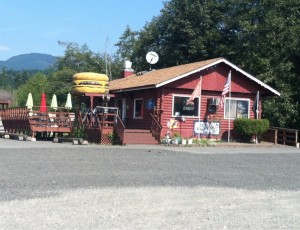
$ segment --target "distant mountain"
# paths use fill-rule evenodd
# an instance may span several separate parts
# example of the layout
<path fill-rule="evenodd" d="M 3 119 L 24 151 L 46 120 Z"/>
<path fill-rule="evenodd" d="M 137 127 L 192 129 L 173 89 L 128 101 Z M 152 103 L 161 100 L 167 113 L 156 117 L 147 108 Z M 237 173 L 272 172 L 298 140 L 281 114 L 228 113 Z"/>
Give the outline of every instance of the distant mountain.
<path fill-rule="evenodd" d="M 56 62 L 57 58 L 57 57 L 48 54 L 32 53 L 30 54 L 23 54 L 15 56 L 5 61 L 0 61 L 0 68 L 5 67 L 8 69 L 12 69 L 17 71 L 24 70 L 44 70 L 52 66 Z"/>

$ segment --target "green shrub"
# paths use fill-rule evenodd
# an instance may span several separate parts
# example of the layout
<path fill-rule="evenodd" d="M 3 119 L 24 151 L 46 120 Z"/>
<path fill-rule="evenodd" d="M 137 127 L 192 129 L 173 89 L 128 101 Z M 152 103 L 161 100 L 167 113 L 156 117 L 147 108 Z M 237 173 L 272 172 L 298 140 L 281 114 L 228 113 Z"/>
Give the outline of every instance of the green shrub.
<path fill-rule="evenodd" d="M 255 135 L 257 135 L 260 140 L 261 135 L 269 129 L 269 120 L 265 119 L 251 119 L 239 118 L 234 120 L 234 132 L 236 137 L 239 138 L 244 141 L 250 141 L 251 137 Z"/>
<path fill-rule="evenodd" d="M 71 136 L 73 137 L 80 138 L 84 138 L 85 136 L 85 132 L 84 128 L 79 127 L 75 127 L 72 132 Z"/>
<path fill-rule="evenodd" d="M 109 139 L 112 145 L 122 145 L 122 142 L 117 132 L 114 130 L 112 134 L 106 134 L 108 135 L 108 139 Z"/>

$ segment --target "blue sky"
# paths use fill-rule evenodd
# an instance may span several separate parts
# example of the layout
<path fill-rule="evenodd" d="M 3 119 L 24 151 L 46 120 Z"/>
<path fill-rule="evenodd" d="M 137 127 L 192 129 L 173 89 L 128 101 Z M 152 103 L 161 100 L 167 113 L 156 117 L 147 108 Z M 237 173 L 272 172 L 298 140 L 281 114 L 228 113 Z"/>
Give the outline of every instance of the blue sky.
<path fill-rule="evenodd" d="M 106 51 L 113 54 L 117 49 L 114 45 L 125 30 L 127 25 L 133 30 L 138 30 L 142 29 L 146 22 L 150 22 L 154 16 L 158 16 L 163 8 L 163 3 L 167 0 L 66 0 L 0 0 L 0 60 L 6 60 L 15 55 L 37 52 L 58 56 L 64 54 L 64 48 L 58 45 L 58 41 L 65 41 L 78 43 L 80 45 L 87 44 L 92 51 L 102 53 Z"/>

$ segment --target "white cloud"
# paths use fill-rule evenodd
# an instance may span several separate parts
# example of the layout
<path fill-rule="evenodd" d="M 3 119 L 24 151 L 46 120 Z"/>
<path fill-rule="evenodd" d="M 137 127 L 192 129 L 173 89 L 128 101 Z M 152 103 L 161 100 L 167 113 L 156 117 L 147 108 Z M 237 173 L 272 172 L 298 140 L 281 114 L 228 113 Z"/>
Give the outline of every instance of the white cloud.
<path fill-rule="evenodd" d="M 1 45 L 0 46 L 0 51 L 8 51 L 9 49 L 9 47 Z"/>

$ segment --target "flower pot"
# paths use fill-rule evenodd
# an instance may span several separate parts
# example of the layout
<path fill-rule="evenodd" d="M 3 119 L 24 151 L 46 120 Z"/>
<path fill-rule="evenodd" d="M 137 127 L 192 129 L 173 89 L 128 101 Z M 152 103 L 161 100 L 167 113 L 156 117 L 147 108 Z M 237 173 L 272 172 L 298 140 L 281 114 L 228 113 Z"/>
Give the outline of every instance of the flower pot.
<path fill-rule="evenodd" d="M 193 139 L 188 139 L 188 143 L 189 145 L 193 144 Z"/>
<path fill-rule="evenodd" d="M 172 139 L 172 144 L 174 144 L 178 145 L 179 144 L 179 140 L 177 139 Z"/>
<path fill-rule="evenodd" d="M 186 145 L 187 144 L 187 140 L 186 139 L 182 139 L 182 145 Z"/>

